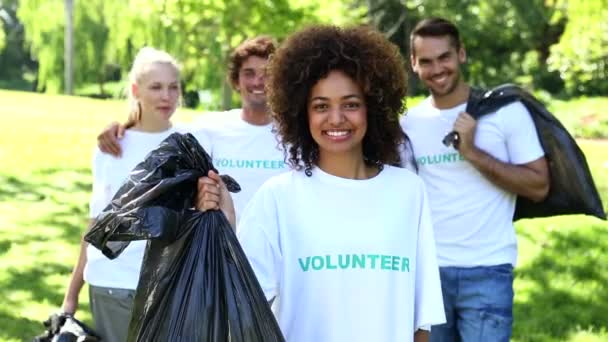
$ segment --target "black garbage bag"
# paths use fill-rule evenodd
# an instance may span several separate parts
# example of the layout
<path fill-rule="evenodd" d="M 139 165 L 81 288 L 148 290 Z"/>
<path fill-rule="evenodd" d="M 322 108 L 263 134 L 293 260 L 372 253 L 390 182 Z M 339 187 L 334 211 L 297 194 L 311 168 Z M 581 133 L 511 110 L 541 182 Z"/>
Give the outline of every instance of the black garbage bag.
<path fill-rule="evenodd" d="M 72 316 L 64 313 L 56 313 L 49 316 L 49 318 L 43 322 L 46 330 L 43 334 L 36 336 L 33 340 L 33 342 L 94 342 L 101 341 L 101 338 L 90 328 L 83 323 Z"/>
<path fill-rule="evenodd" d="M 472 87 L 468 101 L 466 111 L 476 119 L 484 115 L 494 112 L 501 107 L 516 101 L 520 101 L 530 113 L 547 160 L 550 174 L 550 188 L 547 196 L 542 202 L 535 202 L 518 195 L 513 221 L 523 218 L 545 217 L 557 215 L 574 214 L 583 214 L 592 215 L 605 220 L 606 216 L 601 199 L 595 185 L 585 157 L 574 139 L 554 115 L 547 110 L 545 106 L 532 95 L 516 85 L 505 84 L 488 91 Z M 457 133 L 452 132 L 443 139 L 444 144 L 457 143 L 458 139 Z"/>
<path fill-rule="evenodd" d="M 133 170 L 125 184 L 120 188 L 111 203 L 98 217 L 96 223 L 84 238 L 111 259 L 117 257 L 132 240 L 148 239 L 129 329 L 128 341 L 242 341 L 259 342 L 285 341 L 252 269 L 249 264 L 228 221 L 221 211 L 200 212 L 193 209 L 198 178 L 215 169 L 209 156 L 192 135 L 175 133 L 166 139 Z M 231 192 L 240 190 L 239 185 L 228 176 L 221 176 Z"/>

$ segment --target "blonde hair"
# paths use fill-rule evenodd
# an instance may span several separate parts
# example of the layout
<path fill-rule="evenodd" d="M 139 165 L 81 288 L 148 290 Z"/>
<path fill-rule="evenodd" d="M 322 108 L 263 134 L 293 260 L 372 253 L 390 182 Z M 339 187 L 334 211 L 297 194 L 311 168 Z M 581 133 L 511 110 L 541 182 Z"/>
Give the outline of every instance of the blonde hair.
<path fill-rule="evenodd" d="M 142 111 L 141 106 L 133 94 L 132 87 L 133 84 L 138 84 L 144 74 L 148 71 L 151 64 L 158 63 L 167 64 L 171 66 L 177 71 L 179 77 L 180 67 L 177 61 L 169 54 L 167 52 L 150 47 L 143 47 L 138 52 L 133 62 L 133 64 L 128 76 L 128 85 L 126 89 L 127 98 L 129 103 L 129 113 L 128 120 L 126 124 L 126 128 L 130 128 L 141 120 Z"/>

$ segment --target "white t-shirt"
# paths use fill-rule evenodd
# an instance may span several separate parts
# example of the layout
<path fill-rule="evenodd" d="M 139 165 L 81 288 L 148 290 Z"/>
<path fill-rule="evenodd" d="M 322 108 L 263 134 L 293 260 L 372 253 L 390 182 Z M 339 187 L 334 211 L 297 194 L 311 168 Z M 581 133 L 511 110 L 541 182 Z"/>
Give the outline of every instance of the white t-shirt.
<path fill-rule="evenodd" d="M 126 131 L 124 137 L 120 141 L 122 156 L 117 158 L 101 152 L 97 147 L 94 153 L 92 169 L 93 177 L 93 189 L 89 207 L 91 219 L 95 219 L 111 201 L 113 197 L 135 166 L 144 160 L 147 154 L 157 147 L 166 137 L 175 132 L 175 127 L 159 133 L 149 133 L 131 130 Z M 141 265 L 147 241 L 133 241 L 117 258 L 110 260 L 97 249 L 89 244 L 87 248 L 87 262 L 84 272 L 84 279 L 90 284 L 95 286 L 128 289 L 136 289 L 139 279 Z"/>
<path fill-rule="evenodd" d="M 506 191 L 493 184 L 468 162 L 452 147 L 447 147 L 442 144 L 443 137 L 452 130 L 455 119 L 466 107 L 466 103 L 450 109 L 440 110 L 433 106 L 429 97 L 419 105 L 411 109 L 401 121 L 402 127 L 411 139 L 415 157 L 419 168 L 419 175 L 423 178 L 428 192 L 438 253 L 439 266 L 455 266 L 462 267 L 487 266 L 508 263 L 515 265 L 517 257 L 517 241 L 512 221 L 515 205 L 516 195 Z M 505 106 L 494 113 L 482 116 L 478 121 L 475 137 L 475 145 L 501 161 L 513 164 L 525 164 L 544 156 L 532 119 L 526 109 L 519 101 Z"/>
<path fill-rule="evenodd" d="M 255 272 L 267 299 L 275 298 L 273 309 L 286 340 L 290 342 L 357 342 L 380 341 L 384 342 L 411 341 L 416 328 L 445 322 L 432 227 L 424 187 L 420 178 L 408 170 L 387 166 L 376 177 L 366 180 L 354 180 L 335 177 L 315 167 L 310 178 L 300 171 L 291 171 L 272 178 L 263 185 L 247 206 L 240 222 L 238 233 L 239 240 Z"/>
<path fill-rule="evenodd" d="M 272 124 L 257 126 L 248 123 L 241 118 L 242 109 L 235 109 L 226 112 L 210 113 L 205 115 L 192 130 L 192 133 L 207 152 L 211 155 L 214 165 L 220 173 L 232 176 L 241 185 L 241 191 L 232 195 L 238 221 L 245 206 L 262 184 L 271 177 L 288 170 L 282 150 L 278 146 L 278 141 L 272 130 Z"/>

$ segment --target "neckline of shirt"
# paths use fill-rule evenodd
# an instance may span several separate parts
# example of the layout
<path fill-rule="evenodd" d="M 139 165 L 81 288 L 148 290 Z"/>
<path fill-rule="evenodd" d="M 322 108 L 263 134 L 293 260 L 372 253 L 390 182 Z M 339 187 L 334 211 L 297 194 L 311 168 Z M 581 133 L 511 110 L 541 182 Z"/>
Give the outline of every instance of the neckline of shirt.
<path fill-rule="evenodd" d="M 341 186 L 353 187 L 363 187 L 372 185 L 379 182 L 383 174 L 392 166 L 388 165 L 384 165 L 383 169 L 379 173 L 373 177 L 366 179 L 353 179 L 345 178 L 333 175 L 328 173 L 324 171 L 320 168 L 316 166 L 312 169 L 312 177 L 318 179 L 323 182 Z"/>

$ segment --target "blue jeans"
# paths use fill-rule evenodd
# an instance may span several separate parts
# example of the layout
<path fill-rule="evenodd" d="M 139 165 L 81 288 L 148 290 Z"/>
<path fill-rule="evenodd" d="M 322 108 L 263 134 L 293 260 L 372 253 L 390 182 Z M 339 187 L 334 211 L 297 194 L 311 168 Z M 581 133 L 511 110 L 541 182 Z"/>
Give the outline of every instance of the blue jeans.
<path fill-rule="evenodd" d="M 482 266 L 469 268 L 455 267 L 440 267 L 440 274 L 446 320 L 446 324 L 431 326 L 430 342 L 508 342 L 511 336 L 513 317 L 512 313 L 513 303 L 513 267 L 508 263 L 495 266 Z"/>

